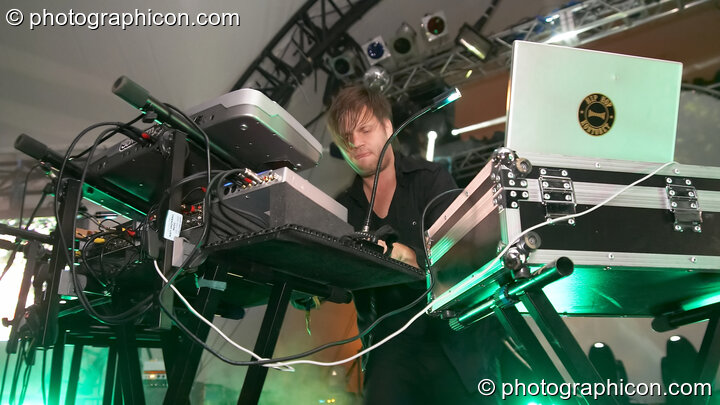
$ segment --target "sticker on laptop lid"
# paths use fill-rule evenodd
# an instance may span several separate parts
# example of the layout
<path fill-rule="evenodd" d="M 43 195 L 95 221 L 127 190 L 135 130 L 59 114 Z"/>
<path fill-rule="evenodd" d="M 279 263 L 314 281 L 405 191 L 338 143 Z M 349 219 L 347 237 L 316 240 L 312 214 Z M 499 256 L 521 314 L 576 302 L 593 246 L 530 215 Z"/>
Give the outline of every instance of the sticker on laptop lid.
<path fill-rule="evenodd" d="M 601 136 L 606 134 L 611 129 L 615 119 L 615 110 L 612 101 L 605 95 L 598 93 L 594 93 L 585 97 L 582 101 L 579 108 L 578 115 L 579 124 L 584 131 L 590 135 L 595 136 Z"/>

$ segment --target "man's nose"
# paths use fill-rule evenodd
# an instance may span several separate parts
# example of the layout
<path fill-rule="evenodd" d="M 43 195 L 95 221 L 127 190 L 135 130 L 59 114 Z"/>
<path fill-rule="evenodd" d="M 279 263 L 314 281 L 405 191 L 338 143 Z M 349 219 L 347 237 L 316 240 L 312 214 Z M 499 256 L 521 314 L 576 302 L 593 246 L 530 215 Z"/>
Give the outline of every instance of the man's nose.
<path fill-rule="evenodd" d="M 351 148 L 357 148 L 363 145 L 362 137 L 351 134 L 348 139 L 348 143 Z"/>

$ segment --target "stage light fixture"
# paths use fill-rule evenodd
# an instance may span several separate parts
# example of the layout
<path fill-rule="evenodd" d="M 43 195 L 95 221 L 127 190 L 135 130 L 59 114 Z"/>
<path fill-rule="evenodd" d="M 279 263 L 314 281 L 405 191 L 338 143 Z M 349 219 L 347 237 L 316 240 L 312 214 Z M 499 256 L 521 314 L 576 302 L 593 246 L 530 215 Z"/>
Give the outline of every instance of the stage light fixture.
<path fill-rule="evenodd" d="M 427 15 L 421 19 L 421 24 L 425 33 L 427 40 L 430 42 L 434 41 L 442 37 L 447 35 L 448 31 L 447 26 L 447 20 L 443 11 L 439 11 L 432 14 Z"/>
<path fill-rule="evenodd" d="M 609 346 L 602 342 L 596 342 L 590 349 L 588 353 L 588 358 L 600 376 L 603 381 L 608 380 L 612 382 L 617 382 L 626 376 L 625 368 L 622 362 L 616 359 L 613 352 Z"/>
<path fill-rule="evenodd" d="M 417 34 L 411 26 L 405 22 L 403 22 L 396 32 L 395 36 L 391 41 L 394 54 L 395 57 L 401 59 L 409 59 L 416 54 L 416 42 L 415 42 Z"/>
<path fill-rule="evenodd" d="M 460 46 L 462 46 L 481 60 L 485 60 L 492 49 L 492 42 L 480 34 L 468 24 L 464 24 L 461 28 L 457 37 L 456 38 L 456 43 Z"/>
<path fill-rule="evenodd" d="M 376 64 L 390 57 L 391 54 L 382 36 L 378 36 L 363 45 L 362 49 L 364 49 L 365 56 L 371 66 Z"/>
<path fill-rule="evenodd" d="M 346 51 L 337 56 L 328 59 L 328 64 L 330 68 L 336 77 L 341 78 L 345 78 L 354 75 L 356 72 L 355 67 L 356 63 L 355 61 L 355 57 L 350 51 Z"/>
<path fill-rule="evenodd" d="M 381 66 L 372 66 L 367 70 L 363 76 L 363 83 L 367 88 L 382 92 L 386 91 L 390 87 L 391 83 L 391 76 L 387 70 Z"/>

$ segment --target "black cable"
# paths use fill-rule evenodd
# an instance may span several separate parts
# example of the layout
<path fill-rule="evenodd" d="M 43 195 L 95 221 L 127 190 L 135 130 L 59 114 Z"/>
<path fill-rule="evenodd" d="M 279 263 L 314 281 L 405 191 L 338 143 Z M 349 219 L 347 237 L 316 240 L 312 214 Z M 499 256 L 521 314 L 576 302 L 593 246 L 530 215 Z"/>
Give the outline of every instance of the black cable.
<path fill-rule="evenodd" d="M 432 109 L 434 105 L 430 105 L 417 112 L 414 114 L 401 124 L 399 128 L 395 130 L 385 143 L 379 156 L 374 178 L 368 209 L 361 232 L 369 232 L 372 213 L 376 196 L 377 188 L 382 165 L 385 154 L 392 142 L 403 129 L 409 124 Z"/>
<path fill-rule="evenodd" d="M 224 233 L 228 235 L 239 235 L 245 230 L 245 226 L 237 221 L 231 218 L 223 211 L 222 206 L 218 206 L 216 210 L 211 213 L 211 218 L 208 220 L 212 222 L 210 232 L 217 230 Z"/>
<path fill-rule="evenodd" d="M 116 235 L 118 231 L 105 231 L 96 233 L 87 238 L 84 245 L 80 250 L 83 267 L 97 280 L 104 288 L 109 284 L 107 280 L 103 280 L 96 274 L 94 269 L 88 264 L 87 250 L 94 244 L 96 239 L 106 236 L 111 235 Z M 100 265 L 101 269 L 103 275 L 107 274 L 102 264 L 102 260 L 99 260 Z"/>
<path fill-rule="evenodd" d="M 101 227 L 105 227 L 103 224 L 106 222 L 112 222 L 116 224 L 117 225 L 122 227 L 123 224 L 122 224 L 116 220 L 111 218 L 106 218 L 99 222 L 98 225 Z M 108 229 L 107 227 L 106 229 Z"/>
<path fill-rule="evenodd" d="M 35 169 L 42 166 L 40 162 L 31 167 L 25 177 L 23 188 L 22 198 L 21 199 L 19 219 L 18 229 L 22 229 L 24 209 L 25 202 L 27 191 L 27 187 L 29 180 L 30 176 Z M 28 228 L 30 224 L 30 220 L 28 226 Z"/>
<path fill-rule="evenodd" d="M 195 192 L 198 191 L 203 191 L 203 188 L 205 187 L 199 186 L 196 187 L 188 191 L 181 199 L 181 203 L 185 203 L 190 195 Z M 203 194 L 204 196 L 204 191 Z"/>
<path fill-rule="evenodd" d="M 206 193 L 203 200 L 203 208 L 202 212 L 203 216 L 203 229 L 201 234 L 193 248 L 185 260 L 181 265 L 177 274 L 179 274 L 195 259 L 195 255 L 200 251 L 200 249 L 205 242 L 209 233 L 210 225 L 210 220 L 211 210 L 205 208 L 211 206 L 211 196 L 214 185 L 221 177 L 239 173 L 245 169 L 233 169 L 231 170 L 221 172 L 212 177 L 206 190 Z"/>
<path fill-rule="evenodd" d="M 224 199 L 224 194 L 222 193 L 222 189 L 228 178 L 231 174 L 224 174 L 221 178 L 215 191 L 216 191 L 218 201 L 221 206 L 230 210 L 250 221 L 261 229 L 268 227 L 268 222 L 264 219 L 257 215 L 248 211 L 239 209 L 228 205 L 227 204 Z"/>
<path fill-rule="evenodd" d="M 48 194 L 44 189 L 39 200 L 28 219 L 28 223 L 26 225 L 25 229 L 28 230 L 30 225 L 31 225 L 44 201 Z"/>
<path fill-rule="evenodd" d="M 111 324 L 122 324 L 134 321 L 140 315 L 152 307 L 152 296 L 148 297 L 129 309 L 119 314 L 109 315 L 102 315 L 91 306 L 80 285 L 75 267 L 71 265 L 71 279 L 79 300 L 90 316 L 101 322 Z M 104 139 L 105 135 L 114 129 L 110 128 L 103 131 L 96 139 L 85 163 L 79 181 L 83 185 L 93 155 L 100 142 Z M 78 212 L 82 196 L 82 187 L 79 187 L 77 198 L 73 212 Z M 73 215 L 72 222 L 73 236 L 75 233 L 77 216 Z M 67 244 L 64 240 L 64 235 L 60 231 L 61 239 L 65 244 L 66 255 L 69 255 Z M 71 250 L 74 252 L 75 248 L 75 237 L 73 237 L 73 242 Z M 69 256 L 68 263 L 74 263 Z"/>
<path fill-rule="evenodd" d="M 242 217 L 257 227 L 253 231 L 267 228 L 269 226 L 267 221 L 255 214 L 251 212 L 234 207 L 230 205 L 222 198 L 218 196 L 218 205 L 216 211 L 212 213 L 214 215 L 218 213 L 222 215 L 222 217 L 226 222 L 230 222 L 238 228 L 238 234 L 249 229 L 246 223 L 241 223 L 231 215 L 228 215 L 226 209 Z"/>
<path fill-rule="evenodd" d="M 80 212 L 79 214 L 92 222 L 98 227 L 101 232 L 103 228 L 104 228 L 98 220 L 92 215 L 86 212 Z"/>
<path fill-rule="evenodd" d="M 71 280 L 77 294 L 78 300 L 91 317 L 102 323 L 115 324 L 122 324 L 132 321 L 152 307 L 152 296 L 150 296 L 140 302 L 130 309 L 118 314 L 110 315 L 101 315 L 90 305 L 82 290 L 74 266 L 74 259 L 71 255 L 71 249 L 74 253 L 75 244 L 76 215 L 73 215 L 72 222 L 73 237 L 72 242 L 72 247 L 67 241 L 63 232 L 58 232 L 59 236 L 60 247 L 64 252 L 71 275 Z M 92 156 L 100 142 L 104 140 L 107 133 L 111 132 L 115 127 L 124 126 L 124 123 L 114 122 L 101 122 L 90 126 L 83 130 L 78 135 L 71 143 L 64 157 L 58 176 L 56 187 L 56 196 L 53 206 L 58 225 L 58 229 L 62 229 L 59 211 L 58 198 L 61 194 L 62 182 L 65 167 L 74 148 L 81 138 L 92 130 L 104 126 L 111 126 L 111 128 L 102 132 L 96 139 L 83 168 L 82 174 L 79 180 L 81 186 L 84 181 Z M 74 211 L 78 211 L 82 194 L 82 188 L 80 186 Z"/>
<path fill-rule="evenodd" d="M 31 363 L 26 363 L 25 375 L 23 377 L 22 383 L 22 387 L 19 399 L 18 404 L 23 404 L 25 399 L 26 394 L 29 383 L 31 373 L 33 364 Z"/>
<path fill-rule="evenodd" d="M 185 184 L 206 176 L 206 172 L 201 172 L 190 175 L 169 186 L 162 195 L 159 201 L 149 209 L 145 217 L 144 221 L 147 225 L 149 230 L 150 228 L 151 219 L 153 212 L 156 216 L 156 222 L 158 218 L 158 214 L 157 210 L 162 206 L 165 201 L 175 189 Z M 217 170 L 210 173 L 216 175 L 224 172 L 220 170 Z M 205 210 L 203 209 L 203 220 L 205 224 Z M 158 231 L 159 229 L 159 223 L 158 226 L 153 230 Z M 206 188 L 206 196 L 208 192 L 209 188 Z M 203 202 L 205 199 L 203 196 Z"/>
<path fill-rule="evenodd" d="M 207 134 L 191 119 L 181 110 L 171 104 L 167 103 L 163 103 L 168 109 L 168 113 L 171 114 L 173 110 L 183 117 L 187 122 L 191 126 L 199 132 L 203 136 L 205 143 L 206 149 L 207 179 L 209 188 L 211 177 L 211 143 Z"/>
<path fill-rule="evenodd" d="M 191 339 L 220 360 L 228 364 L 241 366 L 260 365 L 292 360 L 307 356 L 330 347 L 344 344 L 360 338 L 368 333 L 380 322 L 388 317 L 409 309 L 416 305 L 430 293 L 435 281 L 431 278 L 431 286 L 421 296 L 411 303 L 397 310 L 387 313 L 379 318 L 364 331 L 355 337 L 336 342 L 329 343 L 298 355 L 284 357 L 277 359 L 271 359 L 260 361 L 235 361 L 223 356 L 209 346 L 201 339 L 195 335 L 184 325 L 158 300 L 158 304 L 161 310 Z M 207 236 L 209 228 L 209 217 L 204 222 L 203 234 L 199 237 L 193 249 L 181 267 L 179 267 L 162 287 L 158 297 L 163 297 L 169 287 L 179 275 L 183 272 L 186 265 L 191 262 L 195 253 L 199 250 Z M 217 174 L 211 180 L 203 201 L 204 207 L 208 207 L 216 181 L 221 178 L 223 179 L 235 173 L 239 173 L 242 169 L 234 169 Z M 434 197 L 426 207 L 426 208 L 439 197 L 441 195 Z M 209 213 L 210 210 L 203 209 L 203 213 Z M 403 130 L 402 126 L 398 130 Z"/>
<path fill-rule="evenodd" d="M 453 189 L 447 190 L 437 195 L 430 200 L 426 205 L 423 210 L 420 223 L 421 224 L 420 228 L 422 241 L 423 241 L 423 249 L 425 256 L 425 267 L 426 271 L 429 271 L 431 266 L 430 258 L 428 253 L 426 240 L 425 236 L 425 218 L 428 208 L 440 198 L 444 196 L 453 192 L 460 192 L 464 189 L 458 188 Z"/>
<path fill-rule="evenodd" d="M 220 354 L 201 339 L 195 335 L 183 324 L 159 301 L 159 305 L 162 311 L 189 337 L 197 344 L 222 361 L 228 364 L 238 366 L 243 366 L 262 365 L 288 361 L 299 359 L 329 348 L 346 344 L 361 338 L 370 332 L 381 322 L 390 317 L 411 309 L 427 297 L 434 287 L 434 280 L 431 279 L 430 286 L 420 296 L 410 303 L 402 307 L 381 316 L 363 331 L 357 335 L 353 337 L 338 341 L 327 343 L 305 352 L 294 355 L 271 359 L 264 360 L 244 361 L 238 361 L 232 360 Z M 172 277 L 168 283 L 164 284 L 159 295 L 161 297 L 173 281 Z M 180 273 L 176 271 L 175 275 Z"/>
<path fill-rule="evenodd" d="M 123 126 L 125 127 L 129 127 L 144 117 L 145 113 L 139 115 L 135 118 L 130 121 L 126 122 Z M 87 148 L 78 154 L 74 156 L 71 157 L 71 159 L 77 159 L 83 156 L 88 153 L 92 147 L 92 146 Z M 116 130 L 105 137 L 100 143 L 102 143 L 106 141 L 116 134 L 118 134 Z"/>
<path fill-rule="evenodd" d="M 29 181 L 29 178 L 34 169 L 42 166 L 41 162 L 33 165 L 26 175 L 22 194 L 20 211 L 18 225 L 18 229 L 22 229 L 25 202 L 27 191 L 27 185 Z M 15 238 L 15 248 L 10 253 L 7 262 L 0 276 L 1 281 L 11 267 L 20 248 L 21 244 L 19 238 Z M 45 190 L 44 189 L 39 201 L 32 213 L 25 228 L 28 231 L 33 219 L 44 200 L 46 196 Z"/>
<path fill-rule="evenodd" d="M 220 352 L 230 343 L 224 339 L 218 334 L 216 334 L 215 339 L 213 343 L 207 342 L 208 346 L 212 347 L 219 343 L 221 344 L 215 351 Z M 213 360 L 213 357 L 209 356 L 206 356 L 206 359 L 199 365 L 197 370 L 196 375 L 203 375 L 202 372 Z M 237 320 L 233 329 L 227 336 L 234 336 L 243 324 L 242 319 Z"/>

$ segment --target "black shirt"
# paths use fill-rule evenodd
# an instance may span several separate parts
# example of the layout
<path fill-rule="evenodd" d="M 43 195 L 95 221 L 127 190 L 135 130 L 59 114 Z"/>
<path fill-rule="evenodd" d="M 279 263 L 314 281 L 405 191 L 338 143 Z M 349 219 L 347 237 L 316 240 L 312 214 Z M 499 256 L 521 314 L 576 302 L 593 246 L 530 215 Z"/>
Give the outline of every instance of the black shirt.
<path fill-rule="evenodd" d="M 373 212 L 371 218 L 371 230 L 375 230 L 384 225 L 391 225 L 399 235 L 398 242 L 407 245 L 415 251 L 418 264 L 424 269 L 425 259 L 421 221 L 422 213 L 428 203 L 442 192 L 456 188 L 456 184 L 448 172 L 438 164 L 415 158 L 395 154 L 395 163 L 397 185 L 386 217 L 381 219 Z M 439 345 L 464 379 L 467 387 L 476 389 L 478 370 L 482 369 L 485 374 L 491 366 L 487 357 L 476 348 L 480 346 L 493 350 L 489 340 L 499 343 L 494 325 L 491 329 L 472 327 L 470 333 L 464 332 L 458 333 L 451 330 L 446 321 L 423 315 L 404 332 L 388 343 L 407 345 Z M 353 292 L 358 316 L 358 327 L 362 331 L 379 316 L 406 305 L 419 297 L 427 287 L 424 281 Z M 357 229 L 363 225 L 369 204 L 363 190 L 362 180 L 358 175 L 350 188 L 337 197 L 338 201 L 348 209 L 348 222 Z M 422 299 L 416 307 L 385 320 L 373 330 L 372 342 L 376 342 L 403 326 L 408 320 L 428 303 Z M 458 195 L 450 193 L 436 201 L 428 208 L 424 224 L 428 229 Z M 477 338 L 483 338 L 483 344 L 479 344 Z"/>

